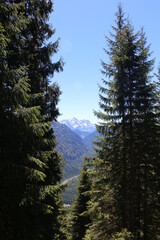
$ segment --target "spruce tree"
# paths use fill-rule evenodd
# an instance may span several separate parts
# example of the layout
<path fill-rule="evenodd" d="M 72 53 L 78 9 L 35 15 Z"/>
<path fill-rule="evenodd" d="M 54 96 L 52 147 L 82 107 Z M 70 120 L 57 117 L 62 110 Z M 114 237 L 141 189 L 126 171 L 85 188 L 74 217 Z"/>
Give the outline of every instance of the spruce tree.
<path fill-rule="evenodd" d="M 126 228 L 133 235 L 134 239 L 158 239 L 158 228 L 156 222 L 158 209 L 155 204 L 158 200 L 157 196 L 158 192 L 158 175 L 156 170 L 159 165 L 159 128 L 157 120 L 158 116 L 156 113 L 156 87 L 151 81 L 151 72 L 153 68 L 153 61 L 150 57 L 150 48 L 147 44 L 146 38 L 143 29 L 135 34 L 133 28 L 128 19 L 125 19 L 121 6 L 119 6 L 116 16 L 116 27 L 113 28 L 114 33 L 111 33 L 111 38 L 106 37 L 109 48 L 105 51 L 109 58 L 109 63 L 102 62 L 102 72 L 105 77 L 103 80 L 104 86 L 100 86 L 100 111 L 95 113 L 101 122 L 97 127 L 98 131 L 103 137 L 97 144 L 97 157 L 94 163 L 94 169 L 95 173 L 93 189 L 93 200 L 90 206 L 90 212 L 93 219 L 93 223 L 88 232 L 92 239 L 112 239 L 110 237 Z"/>
<path fill-rule="evenodd" d="M 88 168 L 87 164 L 89 163 L 85 162 L 81 171 L 78 186 L 78 195 L 75 201 L 73 206 L 72 227 L 72 239 L 75 240 L 83 239 L 83 237 L 84 237 L 89 224 L 90 224 L 90 217 L 87 210 L 89 201 L 90 201 L 90 194 L 91 184 L 90 171 Z"/>
<path fill-rule="evenodd" d="M 25 0 L 25 16 L 29 19 L 29 23 L 22 33 L 25 38 L 25 43 L 22 48 L 24 56 L 20 61 L 28 66 L 28 76 L 30 80 L 31 88 L 31 92 L 35 97 L 32 104 L 40 105 L 40 112 L 42 116 L 39 123 L 32 127 L 35 133 L 41 134 L 41 140 L 39 144 L 37 141 L 36 150 L 36 155 L 40 153 L 40 156 L 43 160 L 43 162 L 47 162 L 47 167 L 45 171 L 46 176 L 45 185 L 42 191 L 44 206 L 49 206 L 49 209 L 44 210 L 44 220 L 42 217 L 42 223 L 38 226 L 43 225 L 44 237 L 47 233 L 48 239 L 53 238 L 57 239 L 60 238 L 60 234 L 59 229 L 60 225 L 59 220 L 59 214 L 61 203 L 59 192 L 60 191 L 57 185 L 61 178 L 61 165 L 60 160 L 55 149 L 55 140 L 53 137 L 53 130 L 49 128 L 51 121 L 56 120 L 59 113 L 57 108 L 60 92 L 59 88 L 57 84 L 50 85 L 50 78 L 54 75 L 55 71 L 60 72 L 63 68 L 63 63 L 61 59 L 55 63 L 52 62 L 51 58 L 57 53 L 58 49 L 59 40 L 53 43 L 48 42 L 55 32 L 55 29 L 52 29 L 48 23 L 49 15 L 52 11 L 53 4 L 51 0 L 47 1 L 39 1 L 35 0 L 31 1 Z M 46 192 L 46 197 L 44 193 L 44 192 Z"/>
<path fill-rule="evenodd" d="M 29 87 L 28 78 L 25 73 L 27 68 L 24 66 L 16 66 L 12 65 L 13 56 L 18 56 L 19 52 L 17 49 L 19 48 L 17 41 L 22 28 L 26 26 L 26 20 L 23 15 L 17 13 L 23 8 L 23 4 L 12 4 L 2 0 L 0 7 L 0 22 L 1 36 L 0 43 L 1 47 L 0 70 L 1 79 L 0 88 L 0 124 L 1 128 L 0 133 L 1 140 L 0 147 L 0 186 L 1 190 L 0 207 L 0 229 L 2 239 L 13 239 L 13 236 L 18 237 L 14 230 L 16 225 L 17 217 L 19 214 L 19 205 L 22 198 L 23 190 L 23 180 L 24 168 L 19 167 L 21 162 L 23 162 L 23 158 L 21 154 L 21 143 L 19 137 L 19 133 L 25 128 L 23 123 L 21 126 L 23 120 L 19 118 L 18 111 L 23 109 L 23 107 L 27 102 L 29 97 L 28 95 Z M 19 124 L 20 129 L 17 134 L 17 124 Z M 12 42 L 13 38 L 16 41 Z"/>
<path fill-rule="evenodd" d="M 55 63 L 51 63 L 51 54 L 57 52 L 58 42 L 51 44 L 45 43 L 54 32 L 50 28 L 47 22 L 50 13 L 52 9 L 52 5 L 51 1 L 3 1 L 0 6 L 0 39 L 1 51 L 0 70 L 1 78 L 0 99 L 1 127 L 0 134 L 2 141 L 0 147 L 0 181 L 2 197 L 0 206 L 1 226 L 1 235 L 3 239 L 47 239 L 63 239 L 63 233 L 61 233 L 60 210 L 62 203 L 60 193 L 61 189 L 59 184 L 61 177 L 61 160 L 55 149 L 55 139 L 53 135 L 53 131 L 50 127 L 51 121 L 56 119 L 58 115 L 57 103 L 59 99 L 60 90 L 56 83 L 50 87 L 49 77 L 56 71 L 62 70 L 62 61 Z"/>

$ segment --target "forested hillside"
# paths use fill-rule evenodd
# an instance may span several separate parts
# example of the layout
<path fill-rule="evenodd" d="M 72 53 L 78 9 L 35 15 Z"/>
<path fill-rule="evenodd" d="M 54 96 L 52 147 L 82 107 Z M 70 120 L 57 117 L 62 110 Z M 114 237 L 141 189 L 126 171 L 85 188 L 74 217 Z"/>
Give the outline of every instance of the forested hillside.
<path fill-rule="evenodd" d="M 65 161 L 64 166 L 64 173 L 63 178 L 69 178 L 80 174 L 80 171 L 83 164 L 83 157 L 87 156 L 90 154 L 88 149 L 84 142 L 76 133 L 69 129 L 66 125 L 56 122 L 55 121 L 52 125 L 53 128 L 55 132 L 55 134 L 57 138 L 57 148 L 60 154 L 62 154 L 64 161 Z"/>
<path fill-rule="evenodd" d="M 96 131 L 93 132 L 89 134 L 89 135 L 84 138 L 84 142 L 86 146 L 87 146 L 93 156 L 94 152 L 95 144 L 97 140 L 97 138 L 101 135 Z"/>
<path fill-rule="evenodd" d="M 63 181 L 64 183 L 67 178 L 68 181 L 66 189 L 63 192 L 63 199 L 65 204 L 72 204 L 76 196 L 76 187 L 82 166 L 84 161 L 84 157 L 93 156 L 93 146 L 92 141 L 94 141 L 94 138 L 97 132 L 95 131 L 94 130 L 94 134 L 87 132 L 86 131 L 87 135 L 88 136 L 84 137 L 84 131 L 79 131 L 78 135 L 76 130 L 73 131 L 64 124 L 62 124 L 58 122 L 54 122 L 51 126 L 54 130 L 56 138 L 57 147 L 58 153 L 63 156 L 64 164 L 62 168 L 63 170 Z"/>

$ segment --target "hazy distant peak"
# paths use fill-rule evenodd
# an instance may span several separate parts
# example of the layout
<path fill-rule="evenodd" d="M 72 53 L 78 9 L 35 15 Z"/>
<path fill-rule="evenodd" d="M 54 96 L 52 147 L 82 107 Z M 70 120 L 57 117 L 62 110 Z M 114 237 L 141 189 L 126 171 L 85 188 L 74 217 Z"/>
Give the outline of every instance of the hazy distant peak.
<path fill-rule="evenodd" d="M 90 121 L 85 119 L 81 120 L 78 120 L 78 119 L 74 117 L 75 118 L 70 119 L 66 119 L 59 122 L 66 125 L 72 130 L 76 130 L 83 131 L 91 133 L 91 132 L 95 131 L 95 125 L 90 122 Z"/>

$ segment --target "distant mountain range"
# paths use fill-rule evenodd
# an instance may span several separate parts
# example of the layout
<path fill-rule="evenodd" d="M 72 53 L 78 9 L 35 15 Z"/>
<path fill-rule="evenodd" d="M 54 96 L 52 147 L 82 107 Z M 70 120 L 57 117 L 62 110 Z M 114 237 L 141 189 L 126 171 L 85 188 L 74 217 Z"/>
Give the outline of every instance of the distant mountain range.
<path fill-rule="evenodd" d="M 64 124 L 70 128 L 71 130 L 75 131 L 79 131 L 89 133 L 91 133 L 96 130 L 95 125 L 90 122 L 89 120 L 78 120 L 77 118 L 73 118 L 71 119 L 66 119 L 59 122 L 63 124 Z"/>
<path fill-rule="evenodd" d="M 87 120 L 79 120 L 75 118 L 74 118 L 70 120 L 64 120 L 60 122 L 55 122 L 50 126 L 53 128 L 55 136 L 56 136 L 58 153 L 62 155 L 65 161 L 63 169 L 64 172 L 63 179 L 73 178 L 75 176 L 79 175 L 83 164 L 83 157 L 92 156 L 93 151 L 93 147 L 92 140 L 93 142 L 95 140 L 95 136 L 98 135 L 98 134 L 94 125 Z M 67 191 L 74 192 L 75 192 L 75 187 L 74 185 L 75 183 L 76 185 L 77 180 L 73 180 L 75 181 L 70 182 L 71 187 L 70 185 L 68 188 L 65 193 L 65 197 L 64 202 L 69 204 L 72 202 L 73 198 L 73 193 L 70 197 L 71 194 Z"/>

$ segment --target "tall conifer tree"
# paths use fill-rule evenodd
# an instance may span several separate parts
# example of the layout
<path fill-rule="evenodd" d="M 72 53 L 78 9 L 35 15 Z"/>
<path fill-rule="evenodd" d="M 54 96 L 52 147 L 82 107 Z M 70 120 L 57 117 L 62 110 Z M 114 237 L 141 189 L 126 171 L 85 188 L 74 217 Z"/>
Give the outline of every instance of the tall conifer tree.
<path fill-rule="evenodd" d="M 103 137 L 97 144 L 97 158 L 94 163 L 95 175 L 95 183 L 93 189 L 93 201 L 90 207 L 90 212 L 93 216 L 93 223 L 90 229 L 91 239 L 111 239 L 112 233 L 121 232 L 124 227 L 132 233 L 135 239 L 158 239 L 158 228 L 155 222 L 157 218 L 158 210 L 154 203 L 158 201 L 157 197 L 158 183 L 158 175 L 156 171 L 158 165 L 160 168 L 159 155 L 159 129 L 156 112 L 156 90 L 155 85 L 151 83 L 151 79 L 150 74 L 153 67 L 153 61 L 150 57 L 149 46 L 147 46 L 146 38 L 143 29 L 135 34 L 133 28 L 128 19 L 125 19 L 121 6 L 119 6 L 116 16 L 116 27 L 113 28 L 114 33 L 111 33 L 111 38 L 106 37 L 108 48 L 105 52 L 109 57 L 109 63 L 102 62 L 102 72 L 105 77 L 103 80 L 104 87 L 100 87 L 100 105 L 101 111 L 95 113 L 102 122 L 96 127 Z"/>
<path fill-rule="evenodd" d="M 90 172 L 87 165 L 88 165 L 87 160 L 88 159 L 86 159 L 83 167 L 80 174 L 80 177 L 78 185 L 78 195 L 73 206 L 72 227 L 72 239 L 75 240 L 83 239 L 83 237 L 84 237 L 89 224 L 90 224 L 90 217 L 88 213 L 88 204 L 90 200 L 90 196 L 91 182 Z"/>
<path fill-rule="evenodd" d="M 1 232 L 4 240 L 5 239 L 63 239 L 60 227 L 60 215 L 61 202 L 59 182 L 61 178 L 61 166 L 60 159 L 55 149 L 55 140 L 50 124 L 53 119 L 55 120 L 58 115 L 57 103 L 59 99 L 60 90 L 56 84 L 50 86 L 49 78 L 56 71 L 62 70 L 62 61 L 55 63 L 51 63 L 51 54 L 57 52 L 58 42 L 51 44 L 46 43 L 54 32 L 47 23 L 49 14 L 52 10 L 52 1 L 20 1 L 4 1 L 0 6 L 1 15 L 0 38 L 2 49 L 0 53 L 2 57 L 0 63 L 1 84 L 0 95 L 1 129 L 0 134 L 3 141 L 0 147 L 1 162 L 0 164 L 1 180 L 0 178 L 2 196 L 0 213 L 1 217 Z"/>

